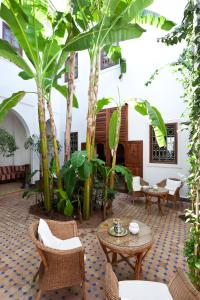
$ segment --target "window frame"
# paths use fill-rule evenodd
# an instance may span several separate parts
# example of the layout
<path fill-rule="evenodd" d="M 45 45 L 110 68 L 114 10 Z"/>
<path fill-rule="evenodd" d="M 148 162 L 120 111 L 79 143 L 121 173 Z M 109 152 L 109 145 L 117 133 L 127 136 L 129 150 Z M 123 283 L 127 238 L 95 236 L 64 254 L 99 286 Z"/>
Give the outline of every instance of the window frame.
<path fill-rule="evenodd" d="M 71 154 L 76 151 L 78 151 L 78 131 L 74 131 L 70 133 L 70 152 Z M 71 142 L 72 138 L 72 134 L 76 134 L 77 140 L 77 150 L 74 150 L 72 153 L 72 147 Z"/>
<path fill-rule="evenodd" d="M 112 67 L 117 66 L 119 65 L 119 61 L 115 63 L 111 60 L 113 59 L 108 58 L 108 57 L 105 51 L 102 49 L 100 55 L 100 70 L 103 71 Z M 105 67 L 104 68 L 103 59 L 106 55 L 109 61 L 109 64 Z M 117 44 L 116 42 L 116 46 L 119 46 L 118 42 Z"/>
<path fill-rule="evenodd" d="M 18 53 L 22 56 L 23 55 L 23 51 L 18 41 L 17 42 L 19 46 L 19 48 L 17 48 L 15 47 L 13 41 L 14 41 L 14 37 L 16 39 L 12 32 L 9 26 L 4 22 L 2 22 L 2 39 L 8 42 L 17 52 Z M 8 30 L 10 31 L 11 41 L 7 41 L 5 38 L 5 31 Z"/>
<path fill-rule="evenodd" d="M 75 69 L 77 65 L 77 75 L 76 77 L 76 73 L 75 71 L 75 75 L 74 79 L 77 80 L 79 77 L 79 61 L 78 52 L 76 52 L 75 57 Z M 66 84 L 67 82 L 68 84 L 69 79 L 68 76 L 69 72 L 65 72 L 64 80 Z M 69 56 L 65 63 L 66 68 L 69 61 Z"/>
<path fill-rule="evenodd" d="M 151 124 L 149 127 L 149 162 L 155 164 L 166 164 L 177 165 L 178 163 L 178 133 L 177 135 L 178 123 L 176 122 L 173 122 L 169 123 L 165 123 L 165 127 L 174 125 L 175 135 L 174 134 L 175 139 L 175 150 L 174 148 L 175 153 L 175 157 L 173 161 L 169 160 L 160 160 L 158 161 L 153 159 L 152 145 L 153 139 L 152 141 L 153 135 L 153 128 Z"/>

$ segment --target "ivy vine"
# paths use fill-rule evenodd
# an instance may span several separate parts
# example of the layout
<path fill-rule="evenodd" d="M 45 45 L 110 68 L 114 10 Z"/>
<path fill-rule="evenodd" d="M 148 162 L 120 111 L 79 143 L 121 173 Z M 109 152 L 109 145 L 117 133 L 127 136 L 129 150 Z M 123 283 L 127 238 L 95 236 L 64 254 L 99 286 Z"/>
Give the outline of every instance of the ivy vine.
<path fill-rule="evenodd" d="M 189 138 L 189 153 L 188 153 L 190 165 L 190 174 L 187 181 L 189 188 L 189 197 L 191 200 L 191 208 L 186 211 L 187 220 L 191 225 L 188 239 L 185 244 L 184 254 L 185 254 L 189 268 L 189 276 L 194 285 L 200 290 L 200 0 L 189 0 L 184 12 L 184 17 L 181 25 L 178 27 L 171 33 L 160 40 L 167 45 L 173 45 L 185 40 L 186 42 L 186 46 L 177 62 L 173 64 L 177 72 L 181 73 L 181 79 L 184 89 L 183 99 L 187 104 L 187 110 L 189 121 L 187 124 L 190 133 Z"/>

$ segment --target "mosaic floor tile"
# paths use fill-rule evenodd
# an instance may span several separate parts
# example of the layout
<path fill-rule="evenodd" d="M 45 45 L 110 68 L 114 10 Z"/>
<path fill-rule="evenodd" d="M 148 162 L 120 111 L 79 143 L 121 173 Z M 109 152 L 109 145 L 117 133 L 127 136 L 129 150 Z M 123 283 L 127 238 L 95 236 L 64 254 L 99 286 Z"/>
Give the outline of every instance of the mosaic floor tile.
<path fill-rule="evenodd" d="M 30 225 L 36 218 L 28 213 L 30 202 L 21 198 L 21 194 L 14 194 L 0 199 L 0 300 L 12 299 L 17 300 L 34 300 L 38 287 L 37 283 L 32 282 L 33 276 L 39 264 L 38 256 L 28 234 L 28 229 Z M 119 217 L 126 216 L 130 216 L 149 225 L 152 229 L 155 239 L 154 245 L 143 262 L 143 278 L 146 280 L 152 280 L 167 283 L 174 273 L 178 266 L 186 270 L 186 262 L 183 256 L 183 250 L 184 242 L 187 236 L 188 226 L 178 217 L 180 213 L 185 208 L 186 204 L 179 205 L 179 209 L 175 211 L 169 207 L 165 207 L 165 216 L 158 216 L 157 205 L 153 205 L 152 213 L 149 217 L 145 211 L 144 204 L 142 200 L 135 201 L 134 206 L 131 197 L 124 194 L 118 194 L 113 204 L 114 216 Z M 105 298 L 103 287 L 106 260 L 103 252 L 96 237 L 96 232 L 97 228 L 80 228 L 79 233 L 86 252 L 86 276 L 87 294 L 88 300 L 104 300 Z M 80 287 L 73 287 L 60 290 L 43 293 L 42 299 L 47 300 L 81 300 Z M 114 268 L 119 280 L 133 279 L 133 272 L 126 263 L 122 262 Z"/>

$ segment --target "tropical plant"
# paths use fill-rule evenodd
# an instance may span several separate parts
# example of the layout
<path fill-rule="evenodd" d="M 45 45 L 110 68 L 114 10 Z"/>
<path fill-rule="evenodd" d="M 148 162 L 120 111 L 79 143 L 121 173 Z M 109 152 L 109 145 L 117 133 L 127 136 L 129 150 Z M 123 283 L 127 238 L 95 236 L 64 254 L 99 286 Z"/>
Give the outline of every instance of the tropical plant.
<path fill-rule="evenodd" d="M 174 23 L 167 20 L 163 17 L 153 12 L 145 10 L 146 7 L 153 3 L 153 0 L 147 0 L 143 1 L 139 0 L 132 0 L 128 1 L 120 0 L 98 1 L 84 0 L 86 1 L 75 0 L 73 3 L 73 16 L 78 28 L 80 28 L 81 32 L 66 44 L 66 49 L 70 51 L 78 51 L 88 49 L 90 58 L 90 76 L 88 94 L 88 106 L 87 125 L 86 148 L 89 160 L 92 160 L 94 156 L 95 134 L 96 122 L 96 108 L 98 95 L 100 51 L 106 47 L 111 47 L 113 43 L 131 39 L 138 38 L 146 31 L 138 24 L 151 24 L 166 30 L 171 29 L 174 25 Z M 84 218 L 89 218 L 90 212 L 90 206 L 92 179 L 90 176 L 85 183 L 84 214 Z"/>
<path fill-rule="evenodd" d="M 58 18 L 56 13 L 53 19 L 49 14 L 49 2 L 46 0 L 27 1 L 11 0 L 6 0 L 1 3 L 0 16 L 7 24 L 18 41 L 25 54 L 28 61 L 19 54 L 14 47 L 10 45 L 7 41 L 0 39 L 0 56 L 10 61 L 16 65 L 22 70 L 18 75 L 25 80 L 34 79 L 37 89 L 39 127 L 40 131 L 41 147 L 44 194 L 44 203 L 47 210 L 51 209 L 49 182 L 49 177 L 47 149 L 47 144 L 45 116 L 45 101 L 47 101 L 50 118 L 54 148 L 54 154 L 56 162 L 56 169 L 59 187 L 61 187 L 60 170 L 60 165 L 56 140 L 56 132 L 51 103 L 51 91 L 53 86 L 60 92 L 62 92 L 62 87 L 60 87 L 57 81 L 64 72 L 63 65 L 68 55 L 67 51 L 63 51 L 61 44 L 65 35 L 66 31 L 63 18 Z M 7 111 L 17 104 L 25 95 L 27 92 L 21 91 L 13 94 L 10 98 L 3 101 L 0 105 L 0 119 L 6 116 Z"/>
<path fill-rule="evenodd" d="M 2 156 L 7 157 L 13 156 L 15 152 L 18 148 L 16 144 L 16 142 L 14 136 L 9 133 L 9 132 L 4 129 L 0 128 L 0 155 L 4 155 Z"/>

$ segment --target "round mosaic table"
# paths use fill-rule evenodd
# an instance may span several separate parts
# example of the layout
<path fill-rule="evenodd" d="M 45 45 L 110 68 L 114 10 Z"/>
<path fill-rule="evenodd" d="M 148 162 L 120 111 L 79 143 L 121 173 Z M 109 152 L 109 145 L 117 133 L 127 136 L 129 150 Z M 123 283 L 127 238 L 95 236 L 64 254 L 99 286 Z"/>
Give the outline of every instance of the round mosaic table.
<path fill-rule="evenodd" d="M 167 197 L 169 190 L 166 189 L 161 187 L 157 187 L 157 189 L 151 188 L 143 188 L 143 191 L 146 198 L 146 206 L 145 206 L 148 211 L 148 214 L 152 213 L 151 212 L 152 198 L 156 197 L 157 199 L 158 209 L 159 213 L 163 216 L 164 214 L 162 209 L 161 200 L 167 200 Z"/>
<path fill-rule="evenodd" d="M 138 221 L 131 218 L 121 218 L 120 222 L 124 228 L 128 229 L 130 222 L 134 222 L 138 223 L 140 230 L 138 234 L 133 235 L 128 231 L 127 235 L 123 237 L 119 237 L 111 236 L 108 231 L 113 225 L 113 219 L 108 219 L 100 224 L 97 231 L 97 235 L 100 243 L 105 253 L 108 262 L 115 264 L 121 261 L 125 261 L 134 269 L 135 273 L 135 279 L 140 279 L 141 269 L 141 265 L 142 261 L 151 247 L 153 243 L 153 239 L 152 232 L 149 226 L 148 226 L 143 223 Z M 136 257 L 135 265 L 132 264 L 129 259 L 133 257 Z M 112 261 L 110 258 L 110 252 L 112 256 Z"/>

